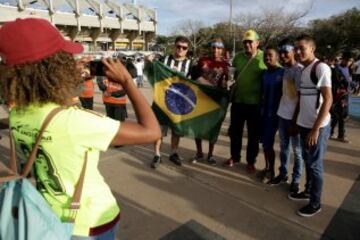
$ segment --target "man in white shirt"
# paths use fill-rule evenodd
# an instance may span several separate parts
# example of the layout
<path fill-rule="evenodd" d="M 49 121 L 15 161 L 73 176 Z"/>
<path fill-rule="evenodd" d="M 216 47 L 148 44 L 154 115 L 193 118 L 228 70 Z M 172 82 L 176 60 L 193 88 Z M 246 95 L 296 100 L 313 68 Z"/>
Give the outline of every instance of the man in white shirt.
<path fill-rule="evenodd" d="M 303 35 L 297 38 L 297 52 L 300 61 L 304 66 L 301 76 L 299 89 L 300 95 L 300 105 L 297 123 L 299 127 L 304 160 L 306 164 L 307 180 L 307 185 L 305 191 L 298 193 L 293 193 L 289 194 L 289 198 L 293 200 L 310 200 L 307 205 L 297 211 L 300 216 L 308 217 L 312 216 L 321 211 L 321 197 L 323 182 L 323 160 L 326 150 L 327 144 L 330 134 L 330 115 L 329 111 L 331 107 L 332 103 L 331 76 L 331 70 L 329 66 L 321 62 L 316 58 L 314 53 L 316 48 L 315 42 L 313 38 L 307 35 Z"/>
<path fill-rule="evenodd" d="M 144 65 L 144 61 L 141 57 L 137 57 L 135 60 L 134 64 L 137 72 L 137 76 L 136 81 L 138 89 L 139 88 L 143 87 L 143 73 Z"/>
<path fill-rule="evenodd" d="M 296 122 L 297 113 L 296 109 L 298 102 L 298 93 L 297 89 L 299 84 L 303 66 L 295 60 L 295 46 L 287 39 L 280 41 L 279 50 L 281 62 L 284 67 L 283 84 L 282 95 L 277 113 L 279 117 L 280 156 L 281 164 L 279 168 L 279 175 L 270 182 L 271 185 L 277 185 L 288 181 L 288 171 L 290 159 L 290 147 L 291 145 L 294 155 L 294 163 L 290 188 L 290 193 L 297 192 L 299 191 L 299 183 L 301 178 L 303 162 L 300 140 L 300 135 L 297 129 Z"/>

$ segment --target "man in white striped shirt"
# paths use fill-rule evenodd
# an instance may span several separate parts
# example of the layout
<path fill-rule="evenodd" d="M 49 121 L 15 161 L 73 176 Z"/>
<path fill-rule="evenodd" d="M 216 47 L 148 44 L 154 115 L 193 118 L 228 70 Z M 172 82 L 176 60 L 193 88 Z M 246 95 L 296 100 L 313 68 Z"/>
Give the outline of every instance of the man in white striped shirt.
<path fill-rule="evenodd" d="M 187 54 L 190 43 L 186 37 L 180 36 L 175 39 L 175 51 L 173 55 L 168 55 L 163 59 L 163 63 L 169 67 L 187 76 L 189 75 L 191 67 L 191 60 L 187 58 Z M 182 164 L 181 160 L 177 152 L 180 140 L 180 136 L 176 134 L 172 130 L 171 145 L 171 153 L 169 157 L 170 161 L 179 166 L 183 165 Z M 160 153 L 162 138 L 155 142 L 155 155 L 152 162 L 151 167 L 153 168 L 157 168 L 161 162 L 161 157 Z M 160 122 L 160 125 L 162 133 L 162 137 L 167 135 L 168 126 Z"/>

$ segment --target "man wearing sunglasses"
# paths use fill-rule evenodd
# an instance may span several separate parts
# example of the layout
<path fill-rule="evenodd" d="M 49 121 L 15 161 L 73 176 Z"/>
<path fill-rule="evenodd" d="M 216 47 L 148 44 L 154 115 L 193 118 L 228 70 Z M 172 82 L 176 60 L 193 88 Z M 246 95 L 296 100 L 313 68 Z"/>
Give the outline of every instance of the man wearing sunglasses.
<path fill-rule="evenodd" d="M 169 67 L 181 73 L 185 76 L 188 76 L 190 71 L 191 65 L 191 60 L 187 58 L 187 55 L 190 43 L 186 37 L 180 36 L 175 39 L 175 45 L 174 54 L 166 56 L 163 60 L 163 63 Z M 179 166 L 183 165 L 182 164 L 181 160 L 177 152 L 180 140 L 180 136 L 176 134 L 172 130 L 171 143 L 171 153 L 169 159 L 170 161 Z M 151 167 L 153 168 L 157 168 L 161 162 L 161 157 L 160 152 L 161 148 L 162 138 L 155 142 L 155 155 L 152 162 Z M 160 122 L 160 126 L 162 131 L 162 137 L 167 135 L 168 126 L 164 122 L 164 124 Z"/>
<path fill-rule="evenodd" d="M 231 144 L 231 158 L 224 163 L 227 166 L 231 167 L 240 162 L 240 155 L 242 143 L 243 132 L 245 121 L 247 125 L 248 139 L 246 155 L 247 165 L 247 172 L 252 173 L 256 172 L 255 163 L 259 150 L 260 108 L 262 73 L 266 68 L 263 59 L 263 52 L 258 48 L 259 44 L 259 36 L 254 30 L 247 30 L 243 36 L 243 44 L 245 51 L 237 54 L 234 59 L 232 64 L 235 69 L 235 83 L 232 88 L 231 103 L 232 101 L 229 133 Z"/>

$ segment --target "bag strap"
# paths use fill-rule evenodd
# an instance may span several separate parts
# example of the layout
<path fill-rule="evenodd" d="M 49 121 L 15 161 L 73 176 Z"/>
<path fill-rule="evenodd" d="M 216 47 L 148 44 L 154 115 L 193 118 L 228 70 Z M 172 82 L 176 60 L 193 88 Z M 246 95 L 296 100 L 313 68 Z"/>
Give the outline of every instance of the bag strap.
<path fill-rule="evenodd" d="M 11 176 L 1 177 L 0 179 L 0 183 L 3 182 L 24 178 L 28 175 L 35 161 L 38 148 L 40 144 L 41 139 L 47 127 L 55 115 L 64 109 L 61 107 L 57 107 L 50 112 L 45 119 L 42 125 L 33 148 L 26 164 L 20 176 L 17 174 L 16 157 L 15 146 L 11 131 L 9 132 L 10 142 L 11 157 L 10 164 L 10 169 L 7 168 L 6 170 Z M 85 174 L 87 165 L 88 157 L 88 150 L 85 153 L 83 166 L 77 183 L 74 192 L 70 206 L 70 210 L 71 209 L 75 210 L 80 208 L 80 202 L 85 178 Z"/>
<path fill-rule="evenodd" d="M 29 173 L 36 159 L 36 156 L 39 145 L 43 134 L 46 128 L 54 116 L 58 113 L 64 108 L 60 107 L 57 107 L 50 112 L 45 119 L 42 125 L 34 146 L 21 174 L 19 176 L 17 169 L 16 156 L 14 140 L 12 136 L 12 132 L 11 128 L 9 131 L 10 145 L 11 156 L 10 154 L 10 166 L 9 164 L 10 169 L 8 168 L 7 167 L 6 172 L 10 173 L 10 175 L 3 177 L 0 178 L 0 183 L 18 179 L 25 178 Z"/>
<path fill-rule="evenodd" d="M 243 73 L 244 71 L 245 73 L 245 71 L 256 56 L 252 56 L 247 62 L 243 68 L 242 69 L 237 76 L 237 77 L 234 83 L 231 87 L 229 97 L 231 102 L 232 101 L 234 94 L 236 86 L 237 85 L 239 81 L 238 81 Z"/>
<path fill-rule="evenodd" d="M 317 97 L 315 107 L 315 109 L 318 109 L 320 105 L 320 95 L 321 93 L 319 89 L 317 89 L 317 85 L 319 80 L 316 73 L 317 67 L 321 62 L 322 61 L 317 60 L 316 61 L 313 65 L 311 69 L 310 76 L 310 78 L 312 82 L 315 86 L 317 90 Z"/>
<path fill-rule="evenodd" d="M 2 177 L 0 177 L 0 183 L 5 182 L 7 182 L 13 180 L 21 179 L 23 177 L 19 175 L 18 176 L 17 168 L 16 155 L 15 144 L 12 135 L 11 129 L 9 129 L 10 150 L 10 162 L 9 167 L 6 166 L 0 162 L 0 167 L 9 175 Z"/>
<path fill-rule="evenodd" d="M 12 131 L 10 127 L 9 126 L 9 131 L 10 147 L 10 163 L 9 167 L 13 172 L 13 174 L 17 174 L 17 166 L 16 155 L 15 144 L 14 140 L 12 136 Z"/>
<path fill-rule="evenodd" d="M 88 151 L 85 152 L 85 153 L 83 166 L 81 171 L 80 176 L 76 185 L 72 199 L 72 201 L 70 205 L 70 209 L 79 209 L 80 207 L 80 203 L 82 192 L 83 187 L 84 183 L 86 169 L 87 165 L 88 157 Z"/>
<path fill-rule="evenodd" d="M 63 108 L 61 107 L 57 107 L 50 112 L 45 119 L 42 125 L 39 133 L 36 139 L 35 145 L 34 146 L 31 152 L 27 162 L 21 174 L 22 177 L 24 178 L 29 174 L 34 163 L 36 159 L 36 156 L 41 139 L 48 125 L 53 118 L 56 114 L 63 110 Z"/>
<path fill-rule="evenodd" d="M 22 178 L 26 177 L 29 173 L 36 159 L 37 150 L 38 150 L 40 143 L 42 137 L 47 127 L 56 114 L 57 114 L 64 109 L 61 107 L 57 107 L 51 111 L 45 119 L 42 125 L 39 133 L 36 139 L 36 141 L 29 158 L 27 162 L 21 175 Z M 84 184 L 86 168 L 88 156 L 88 152 L 86 151 L 85 153 L 83 166 L 81 170 L 80 176 L 75 188 L 75 189 L 70 206 L 71 209 L 79 209 L 80 205 L 81 195 Z"/>
<path fill-rule="evenodd" d="M 236 81 L 237 82 L 242 74 L 243 74 L 253 60 L 256 56 L 252 56 L 247 62 L 246 64 L 242 69 L 238 75 Z"/>

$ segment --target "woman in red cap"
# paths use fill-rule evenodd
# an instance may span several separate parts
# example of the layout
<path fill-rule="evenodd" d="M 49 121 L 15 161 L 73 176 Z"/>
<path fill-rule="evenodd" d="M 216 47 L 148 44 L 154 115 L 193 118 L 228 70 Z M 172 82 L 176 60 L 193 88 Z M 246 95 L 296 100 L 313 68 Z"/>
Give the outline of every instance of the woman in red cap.
<path fill-rule="evenodd" d="M 73 233 L 73 239 L 115 239 L 120 215 L 120 210 L 108 186 L 105 182 L 98 169 L 99 155 L 100 151 L 106 151 L 110 145 L 121 145 L 153 142 L 160 138 L 160 130 L 156 119 L 150 107 L 133 82 L 131 77 L 125 68 L 118 60 L 106 59 L 102 60 L 106 68 L 106 75 L 111 81 L 121 84 L 133 105 L 137 118 L 137 122 L 119 122 L 94 112 L 84 110 L 71 106 L 71 100 L 78 88 L 81 80 L 80 72 L 72 55 L 82 52 L 83 48 L 80 44 L 71 42 L 64 39 L 58 30 L 47 21 L 41 19 L 27 18 L 5 23 L 0 30 L 0 54 L 4 62 L 0 66 L 0 92 L 6 101 L 14 105 L 9 114 L 10 125 L 16 143 L 25 153 L 31 149 L 43 121 L 52 110 L 60 106 L 64 109 L 56 115 L 50 123 L 42 138 L 34 167 L 37 186 L 40 192 L 60 219 L 65 223 L 69 218 L 67 210 L 82 168 L 85 154 L 89 155 L 79 209 L 76 216 Z"/>

